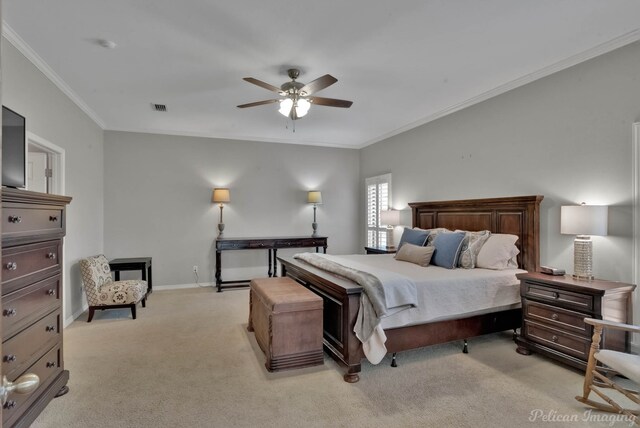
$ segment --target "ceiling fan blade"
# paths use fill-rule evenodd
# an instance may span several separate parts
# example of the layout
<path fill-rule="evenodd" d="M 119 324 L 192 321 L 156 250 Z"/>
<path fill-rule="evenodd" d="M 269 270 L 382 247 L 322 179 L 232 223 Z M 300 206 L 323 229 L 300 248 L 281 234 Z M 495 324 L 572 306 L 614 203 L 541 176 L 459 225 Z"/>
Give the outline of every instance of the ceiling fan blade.
<path fill-rule="evenodd" d="M 326 106 L 348 108 L 354 103 L 352 101 L 320 97 L 308 97 L 308 100 L 313 104 Z"/>
<path fill-rule="evenodd" d="M 239 108 L 244 108 L 257 106 L 275 103 L 279 102 L 281 100 L 276 99 L 272 99 L 270 100 L 266 100 L 249 103 L 236 106 Z"/>
<path fill-rule="evenodd" d="M 327 87 L 337 82 L 336 78 L 328 74 L 327 74 L 311 82 L 300 88 L 300 92 L 304 92 L 306 95 L 310 95 Z"/>
<path fill-rule="evenodd" d="M 250 77 L 244 77 L 243 80 L 261 87 L 274 92 L 279 93 L 283 92 L 281 88 L 272 85 L 254 78 Z"/>

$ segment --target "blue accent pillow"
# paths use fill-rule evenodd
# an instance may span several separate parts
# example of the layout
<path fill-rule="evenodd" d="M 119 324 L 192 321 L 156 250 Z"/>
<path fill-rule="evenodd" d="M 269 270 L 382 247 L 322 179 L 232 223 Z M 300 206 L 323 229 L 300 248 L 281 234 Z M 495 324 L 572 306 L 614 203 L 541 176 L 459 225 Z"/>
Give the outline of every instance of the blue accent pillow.
<path fill-rule="evenodd" d="M 449 269 L 455 268 L 457 263 L 458 258 L 461 251 L 463 241 L 465 237 L 465 232 L 444 232 L 439 234 L 438 234 L 434 241 L 435 250 L 431 262 L 432 264 Z"/>
<path fill-rule="evenodd" d="M 408 243 L 420 246 L 424 246 L 424 245 L 428 238 L 429 232 L 425 230 L 405 228 L 405 227 L 399 244 L 398 249 L 405 243 Z"/>

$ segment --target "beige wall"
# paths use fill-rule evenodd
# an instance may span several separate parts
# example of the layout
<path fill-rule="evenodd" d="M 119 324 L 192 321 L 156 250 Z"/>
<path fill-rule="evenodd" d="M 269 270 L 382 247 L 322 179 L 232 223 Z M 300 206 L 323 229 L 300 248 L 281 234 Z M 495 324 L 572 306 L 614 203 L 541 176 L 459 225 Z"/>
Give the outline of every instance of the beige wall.
<path fill-rule="evenodd" d="M 2 103 L 26 117 L 27 130 L 65 150 L 65 161 L 66 195 L 74 197 L 68 209 L 67 222 L 67 236 L 65 240 L 64 305 L 64 316 L 67 321 L 75 314 L 82 310 L 83 300 L 79 271 L 77 263 L 80 258 L 103 252 L 103 131 L 9 42 L 2 37 Z"/>
<path fill-rule="evenodd" d="M 192 266 L 198 265 L 200 282 L 212 282 L 215 265 L 215 246 L 219 208 L 211 202 L 212 187 L 230 187 L 231 201 L 224 209 L 225 236 L 233 237 L 272 236 L 310 236 L 313 210 L 306 202 L 306 190 L 322 190 L 323 200 L 317 211 L 320 234 L 328 236 L 328 252 L 336 254 L 358 251 L 358 200 L 359 154 L 357 150 L 313 147 L 294 145 L 107 131 L 105 135 L 105 253 L 110 257 L 153 256 L 154 285 L 178 285 L 195 283 Z M 266 276 L 267 251 L 240 251 L 223 253 L 223 279 L 245 279 L 255 275 Z M 280 250 L 279 255 L 292 254 L 299 250 Z"/>

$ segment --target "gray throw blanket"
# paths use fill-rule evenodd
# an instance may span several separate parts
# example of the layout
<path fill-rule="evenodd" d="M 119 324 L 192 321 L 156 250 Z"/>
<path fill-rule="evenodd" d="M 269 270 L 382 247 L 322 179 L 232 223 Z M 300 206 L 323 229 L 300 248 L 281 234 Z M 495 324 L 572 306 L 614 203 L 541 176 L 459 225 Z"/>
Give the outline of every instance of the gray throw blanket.
<path fill-rule="evenodd" d="M 353 281 L 363 287 L 358 314 L 354 331 L 359 340 L 364 343 L 368 341 L 383 317 L 389 314 L 390 309 L 399 310 L 417 306 L 417 291 L 414 283 L 405 277 L 386 271 L 384 281 L 370 273 L 352 268 L 328 259 L 326 255 L 314 253 L 300 253 L 293 256 L 323 270 L 336 274 Z M 348 259 L 343 259 L 345 263 L 349 263 Z"/>

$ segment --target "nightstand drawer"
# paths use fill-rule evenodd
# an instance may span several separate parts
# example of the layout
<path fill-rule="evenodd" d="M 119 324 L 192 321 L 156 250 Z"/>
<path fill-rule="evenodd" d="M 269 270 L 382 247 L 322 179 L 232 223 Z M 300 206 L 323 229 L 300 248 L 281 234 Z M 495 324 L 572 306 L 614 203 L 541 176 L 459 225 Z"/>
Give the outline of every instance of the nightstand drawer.
<path fill-rule="evenodd" d="M 592 328 L 584 322 L 585 314 L 580 313 L 567 310 L 541 303 L 525 300 L 523 308 L 524 319 L 548 324 L 553 327 L 588 338 L 592 337 Z"/>
<path fill-rule="evenodd" d="M 594 299 L 592 295 L 567 291 L 527 281 L 523 283 L 524 290 L 521 291 L 524 297 L 531 298 L 548 302 L 565 307 L 592 312 L 594 307 Z"/>
<path fill-rule="evenodd" d="M 548 347 L 584 360 L 588 358 L 591 341 L 587 338 L 577 336 L 524 319 L 525 337 L 528 339 Z"/>

